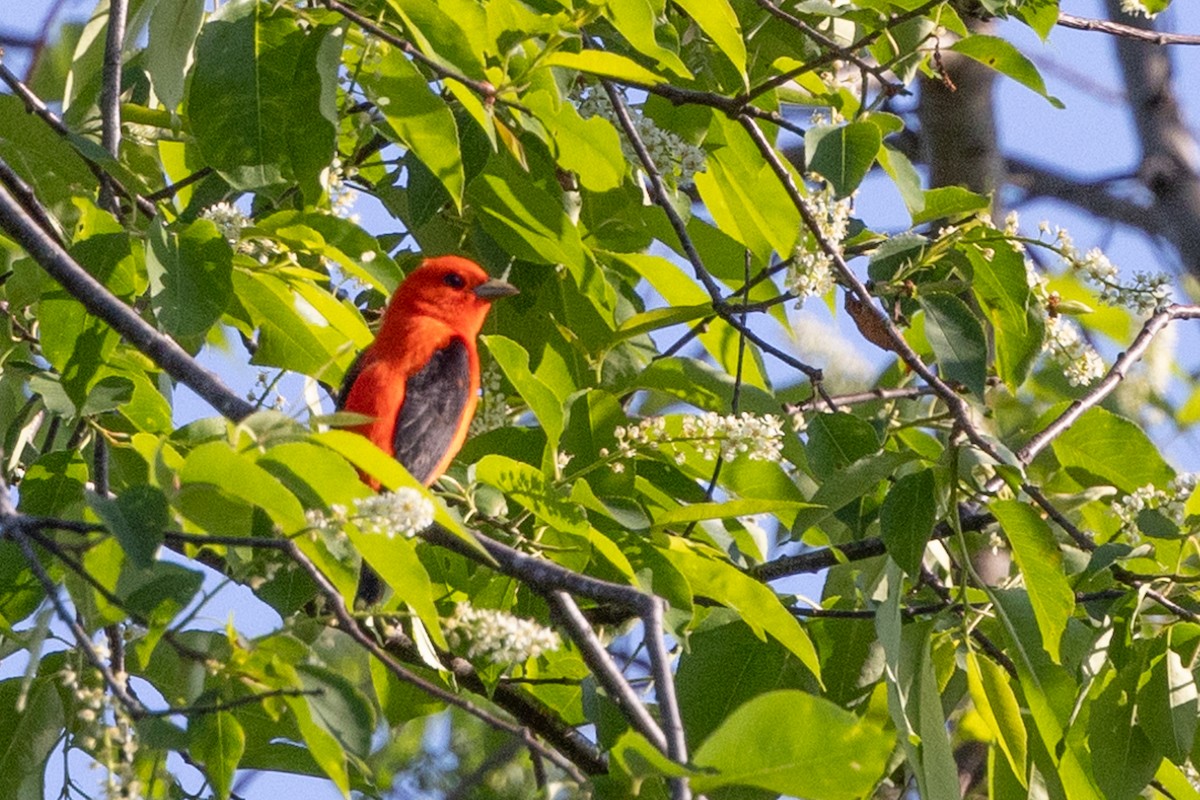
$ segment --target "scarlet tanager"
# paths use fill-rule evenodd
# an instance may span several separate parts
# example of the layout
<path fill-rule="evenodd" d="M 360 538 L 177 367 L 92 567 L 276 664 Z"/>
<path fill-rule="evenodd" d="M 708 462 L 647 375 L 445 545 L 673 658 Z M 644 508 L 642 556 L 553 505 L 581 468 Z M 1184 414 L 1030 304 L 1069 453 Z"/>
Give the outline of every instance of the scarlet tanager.
<path fill-rule="evenodd" d="M 346 375 L 339 397 L 339 409 L 371 417 L 372 421 L 353 428 L 395 458 L 419 481 L 430 486 L 445 470 L 464 443 L 479 399 L 480 369 L 476 341 L 493 299 L 517 294 L 519 290 L 503 280 L 493 279 L 476 263 L 455 255 L 427 259 L 402 282 L 389 301 L 376 339 L 359 356 Z M 365 568 L 359 595 L 373 603 L 381 593 L 378 578 Z"/>

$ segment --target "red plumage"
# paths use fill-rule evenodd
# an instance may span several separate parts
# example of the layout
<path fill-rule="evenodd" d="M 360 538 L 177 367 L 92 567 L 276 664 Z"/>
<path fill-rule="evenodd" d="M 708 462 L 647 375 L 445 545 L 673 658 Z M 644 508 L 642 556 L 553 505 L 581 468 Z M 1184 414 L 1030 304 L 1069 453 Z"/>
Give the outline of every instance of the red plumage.
<path fill-rule="evenodd" d="M 372 417 L 373 421 L 354 428 L 397 459 L 421 482 L 428 486 L 443 473 L 464 443 L 478 400 L 480 377 L 477 338 L 493 299 L 518 293 L 514 287 L 502 280 L 491 279 L 478 264 L 455 255 L 427 259 L 402 282 L 388 303 L 376 340 L 362 352 L 347 374 L 338 402 L 341 409 Z"/>

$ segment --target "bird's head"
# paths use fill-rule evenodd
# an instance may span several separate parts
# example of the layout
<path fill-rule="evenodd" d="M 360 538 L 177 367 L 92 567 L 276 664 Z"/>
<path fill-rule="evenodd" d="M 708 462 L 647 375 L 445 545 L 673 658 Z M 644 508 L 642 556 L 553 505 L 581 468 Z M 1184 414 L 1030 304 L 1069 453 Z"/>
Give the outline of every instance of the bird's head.
<path fill-rule="evenodd" d="M 518 294 L 518 289 L 503 280 L 490 278 L 483 268 L 468 259 L 456 256 L 442 256 L 427 259 L 403 281 L 394 294 L 386 313 L 384 327 L 388 326 L 386 316 L 396 315 L 402 318 L 429 317 L 442 321 L 472 338 L 479 332 L 493 299 Z"/>

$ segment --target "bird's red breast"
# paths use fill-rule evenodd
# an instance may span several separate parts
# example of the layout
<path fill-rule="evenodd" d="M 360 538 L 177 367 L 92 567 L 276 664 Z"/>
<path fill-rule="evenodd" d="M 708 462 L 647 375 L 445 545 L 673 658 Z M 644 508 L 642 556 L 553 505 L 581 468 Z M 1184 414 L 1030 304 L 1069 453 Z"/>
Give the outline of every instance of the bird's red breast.
<path fill-rule="evenodd" d="M 462 446 L 478 401 L 479 381 L 478 336 L 493 299 L 518 293 L 516 289 L 504 281 L 490 278 L 478 264 L 455 255 L 427 259 L 402 282 L 388 303 L 377 338 L 358 358 L 348 373 L 339 396 L 339 408 L 374 418 L 356 429 L 385 451 L 393 455 L 421 482 L 428 486 L 442 474 Z"/>

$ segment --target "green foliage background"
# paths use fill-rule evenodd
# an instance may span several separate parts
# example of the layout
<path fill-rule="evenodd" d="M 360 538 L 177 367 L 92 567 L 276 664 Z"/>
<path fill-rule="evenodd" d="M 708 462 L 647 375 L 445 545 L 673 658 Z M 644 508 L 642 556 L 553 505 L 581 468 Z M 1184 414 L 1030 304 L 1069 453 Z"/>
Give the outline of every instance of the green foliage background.
<path fill-rule="evenodd" d="M 952 51 L 988 65 L 1054 103 L 1033 65 L 1006 40 L 972 28 L 987 15 L 1013 17 L 1048 37 L 1059 13 L 1051 0 L 787 2 L 739 0 L 327 0 L 310 2 L 131 0 L 121 76 L 122 143 L 116 157 L 99 146 L 108 2 L 30 80 L 34 91 L 63 109 L 58 133 L 14 94 L 0 95 L 0 152 L 7 205 L 0 381 L 3 475 L 19 502 L 0 516 L 0 645 L 29 659 L 27 675 L 0 682 L 0 785 L 5 797 L 43 797 L 52 752 L 84 753 L 141 797 L 188 797 L 199 769 L 205 796 L 230 797 L 238 769 L 322 775 L 345 794 L 384 795 L 399 774 L 443 790 L 487 767 L 472 796 L 815 797 L 893 796 L 913 782 L 926 799 L 960 796 L 953 747 L 974 740 L 988 748 L 988 796 L 1129 797 L 1146 791 L 1191 798 L 1197 707 L 1196 500 L 1181 493 L 1182 521 L 1155 507 L 1123 526 L 1111 504 L 1149 484 L 1166 491 L 1176 475 L 1141 429 L 1103 404 L 1123 373 L 1090 389 L 1071 386 L 1043 353 L 1048 311 L 1026 279 L 1029 240 L 988 221 L 991 200 L 958 187 L 926 188 L 896 142 L 905 124 L 886 104 Z M 471 438 L 438 497 L 439 530 L 413 542 L 313 531 L 308 516 L 371 494 L 359 471 L 392 488 L 416 484 L 401 468 L 315 410 L 300 420 L 265 408 L 269 386 L 247 403 L 165 364 L 154 344 L 119 333 L 99 297 L 119 304 L 193 356 L 241 337 L 262 369 L 336 387 L 391 292 L 421 254 L 466 253 L 522 290 L 495 307 L 482 341 L 514 423 Z M 898 356 L 871 395 L 820 399 L 820 373 L 770 343 L 789 332 L 788 266 L 805 254 L 825 254 L 857 312 L 864 350 L 882 346 Z M 786 422 L 780 461 L 712 460 L 685 446 L 621 453 L 617 430 L 659 413 L 678 437 L 684 412 L 775 414 Z M 440 621 L 464 600 L 560 626 L 563 648 L 507 669 L 452 654 Z M 890 236 L 854 219 L 844 242 L 830 240 L 813 211 L 818 197 L 851 195 L 874 168 L 896 182 L 914 230 Z M 200 629 L 205 567 L 249 587 L 283 619 L 269 635 Z M 1164 305 L 1147 321 L 1120 307 L 1078 317 L 1088 331 L 1137 347 L 1196 308 Z M 335 212 L 340 181 L 380 199 L 402 233 L 377 236 Z M 431 766 L 421 744 L 430 714 L 452 707 L 454 768 Z M 350 616 L 361 557 L 395 590 L 383 608 Z M 187 383 L 224 415 L 175 427 L 175 381 Z M 826 571 L 819 608 L 774 590 L 768 580 Z M 1012 550 L 1012 571 L 993 586 L 975 575 L 971 555 L 995 545 Z M 53 243 L 101 285 L 85 292 L 51 278 Z M 252 220 L 231 238 L 203 212 L 236 199 Z M 638 152 L 637 117 L 672 135 L 678 152 Z M 1064 298 L 1097 305 L 1088 284 L 1071 272 L 1051 284 Z M 597 657 L 655 691 L 623 699 Z M 603 94 L 618 99 L 616 119 L 580 114 L 580 103 Z M 688 181 L 674 159 L 685 145 L 703 150 L 704 168 Z M 859 93 L 838 77 L 847 67 L 871 78 Z M 561 615 L 578 601 L 586 622 L 572 626 Z M 790 162 L 783 149 L 801 140 L 806 161 Z M 596 640 L 632 651 L 611 659 Z M 511 729 L 544 744 L 530 752 Z"/>

